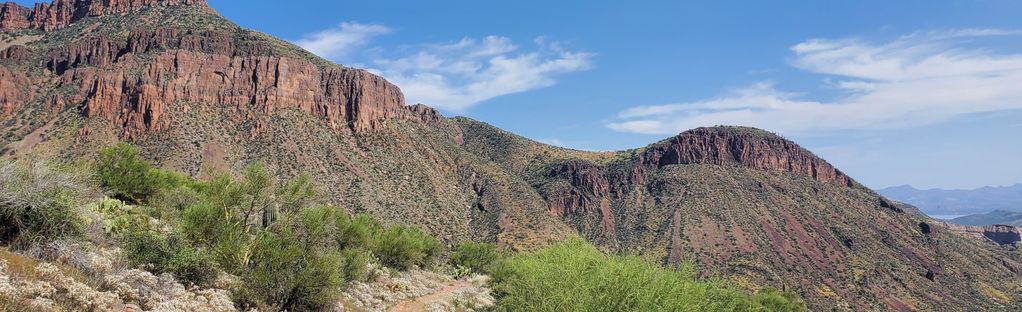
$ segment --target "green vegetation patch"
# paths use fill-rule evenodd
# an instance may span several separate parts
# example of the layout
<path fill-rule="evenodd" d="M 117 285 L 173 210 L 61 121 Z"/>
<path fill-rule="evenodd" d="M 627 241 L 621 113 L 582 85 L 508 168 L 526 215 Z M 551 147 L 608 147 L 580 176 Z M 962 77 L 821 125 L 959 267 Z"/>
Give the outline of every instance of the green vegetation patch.
<path fill-rule="evenodd" d="M 726 286 L 718 282 L 696 280 L 693 267 L 666 268 L 640 257 L 607 255 L 579 238 L 571 238 L 533 253 L 516 255 L 499 262 L 492 270 L 494 292 L 499 300 L 497 310 L 502 311 L 803 311 L 806 307 L 794 294 L 765 290 L 752 295 Z"/>

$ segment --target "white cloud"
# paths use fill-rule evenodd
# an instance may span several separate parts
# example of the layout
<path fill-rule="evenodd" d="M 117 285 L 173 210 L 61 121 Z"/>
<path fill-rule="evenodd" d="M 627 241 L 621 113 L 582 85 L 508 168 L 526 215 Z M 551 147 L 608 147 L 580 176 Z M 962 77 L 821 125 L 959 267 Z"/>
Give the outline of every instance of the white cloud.
<path fill-rule="evenodd" d="M 1022 108 L 1022 54 L 1002 53 L 976 47 L 974 40 L 980 37 L 1022 35 L 1022 32 L 986 29 L 967 29 L 949 31 L 917 33 L 879 44 L 857 39 L 811 39 L 790 48 L 795 56 L 792 65 L 809 73 L 827 75 L 825 85 L 843 91 L 844 95 L 830 101 L 814 100 L 804 94 L 780 91 L 771 82 L 762 82 L 712 99 L 674 104 L 634 107 L 620 113 L 607 127 L 618 131 L 655 134 L 671 134 L 695 127 L 730 124 L 754 126 L 789 134 L 848 129 L 870 129 L 908 127 L 939 122 L 965 114 Z"/>
<path fill-rule="evenodd" d="M 332 60 L 363 67 L 386 78 L 401 87 L 409 103 L 422 103 L 450 111 L 460 112 L 483 101 L 504 95 L 528 91 L 551 86 L 557 83 L 555 77 L 560 74 L 591 69 L 592 53 L 564 49 L 558 42 L 537 38 L 532 49 L 523 49 L 509 38 L 497 36 L 488 36 L 480 39 L 464 38 L 456 42 L 389 49 L 375 48 L 364 48 L 372 38 L 393 31 L 385 25 L 351 23 L 345 22 L 336 27 L 307 35 L 295 43 L 313 53 Z"/>
<path fill-rule="evenodd" d="M 305 49 L 324 58 L 335 59 L 347 57 L 354 49 L 361 47 L 374 37 L 391 32 L 391 29 L 383 25 L 375 24 L 363 24 L 352 22 L 344 22 L 336 27 L 309 34 L 298 40 L 295 43 Z"/>
<path fill-rule="evenodd" d="M 381 58 L 373 61 L 373 70 L 401 87 L 410 103 L 424 103 L 438 108 L 459 112 L 483 101 L 497 97 L 551 86 L 556 83 L 555 75 L 590 69 L 592 54 L 565 50 L 556 43 L 537 40 L 535 50 L 523 51 L 507 37 L 488 36 L 480 40 L 467 38 L 454 43 L 426 45 L 415 53 L 394 58 Z"/>
<path fill-rule="evenodd" d="M 554 146 L 565 147 L 565 142 L 560 139 L 556 138 L 549 138 L 547 139 L 538 139 L 538 141 L 545 144 Z"/>

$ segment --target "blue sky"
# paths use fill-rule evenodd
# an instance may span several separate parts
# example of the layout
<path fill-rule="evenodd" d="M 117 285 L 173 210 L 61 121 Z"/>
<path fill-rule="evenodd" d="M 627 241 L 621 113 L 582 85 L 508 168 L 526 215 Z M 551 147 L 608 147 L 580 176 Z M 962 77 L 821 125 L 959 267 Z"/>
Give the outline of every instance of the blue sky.
<path fill-rule="evenodd" d="M 1022 183 L 1022 38 L 1022 2 L 1003 0 L 941 1 L 519 1 L 242 1 L 208 0 L 217 11 L 241 25 L 295 42 L 337 63 L 371 69 L 403 87 L 410 102 L 421 102 L 441 109 L 447 116 L 465 115 L 546 143 L 587 150 L 616 150 L 639 147 L 696 126 L 731 124 L 759 126 L 797 141 L 872 188 L 908 184 L 924 188 L 965 188 Z"/>

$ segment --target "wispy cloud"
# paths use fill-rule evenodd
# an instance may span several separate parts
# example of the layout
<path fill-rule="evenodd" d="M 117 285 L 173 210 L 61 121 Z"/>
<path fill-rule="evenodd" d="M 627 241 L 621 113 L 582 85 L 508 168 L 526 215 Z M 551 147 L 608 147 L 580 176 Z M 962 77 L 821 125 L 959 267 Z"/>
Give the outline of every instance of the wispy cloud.
<path fill-rule="evenodd" d="M 556 75 L 590 69 L 592 53 L 564 50 L 558 43 L 539 39 L 535 40 L 532 49 L 525 51 L 506 37 L 490 36 L 480 39 L 466 38 L 453 43 L 424 45 L 414 53 L 394 58 L 382 58 L 374 60 L 372 69 L 401 87 L 410 102 L 417 102 L 452 111 L 461 112 L 476 104 L 496 97 L 548 87 L 557 83 Z"/>
<path fill-rule="evenodd" d="M 353 22 L 343 22 L 338 26 L 309 34 L 294 42 L 305 49 L 324 58 L 333 59 L 337 59 L 346 57 L 356 49 L 363 47 L 368 41 L 374 37 L 391 32 L 390 28 L 386 26 L 378 24 L 364 24 Z"/>
<path fill-rule="evenodd" d="M 796 133 L 848 129 L 869 129 L 907 127 L 936 123 L 965 114 L 1022 108 L 1022 54 L 996 52 L 976 46 L 973 40 L 981 37 L 1022 35 L 1020 31 L 988 29 L 966 29 L 915 33 L 882 44 L 858 39 L 811 39 L 790 47 L 794 55 L 792 66 L 810 73 L 826 75 L 824 80 L 827 87 L 836 88 L 844 94 L 835 100 L 823 101 L 804 94 L 778 90 L 772 82 L 761 82 L 711 99 L 673 104 L 634 107 L 620 113 L 607 127 L 620 131 L 655 134 L 669 134 L 700 126 L 731 124 L 755 126 L 785 133 Z"/>
<path fill-rule="evenodd" d="M 509 38 L 498 36 L 489 36 L 482 38 L 465 38 L 452 42 L 388 48 L 365 48 L 373 37 L 392 32 L 389 27 L 382 25 L 350 23 L 343 23 L 339 26 L 308 35 L 295 43 L 314 53 L 329 59 L 365 67 L 371 71 L 381 75 L 401 87 L 409 103 L 422 103 L 450 111 L 461 112 L 477 104 L 496 97 L 548 87 L 556 84 L 558 75 L 592 68 L 593 53 L 565 49 L 560 43 L 540 37 L 524 48 Z M 355 53 L 358 51 L 374 51 L 378 53 Z"/>
<path fill-rule="evenodd" d="M 550 145 L 554 146 L 565 147 L 565 143 L 563 140 L 556 138 L 549 138 L 547 139 L 538 139 L 539 142 Z"/>

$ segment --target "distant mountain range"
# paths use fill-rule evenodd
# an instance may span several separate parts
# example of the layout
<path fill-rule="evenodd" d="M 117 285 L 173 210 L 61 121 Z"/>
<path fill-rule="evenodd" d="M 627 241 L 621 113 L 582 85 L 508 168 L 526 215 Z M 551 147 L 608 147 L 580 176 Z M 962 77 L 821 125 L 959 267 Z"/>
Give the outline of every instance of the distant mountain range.
<path fill-rule="evenodd" d="M 949 222 L 960 225 L 975 226 L 1000 225 L 1009 225 L 1018 227 L 1022 227 L 1022 212 L 1014 211 L 997 210 L 995 211 L 983 214 L 970 215 L 949 220 Z"/>
<path fill-rule="evenodd" d="M 927 215 L 962 215 L 985 214 L 996 210 L 1013 211 L 1022 211 L 1022 183 L 1011 186 L 1001 187 L 986 187 L 969 190 L 952 190 L 936 189 L 920 190 L 908 185 L 887 188 L 878 190 L 879 193 L 891 199 L 907 203 L 917 207 Z"/>

